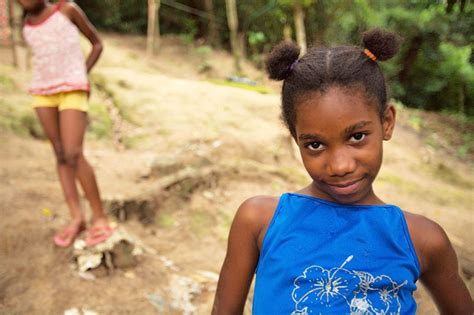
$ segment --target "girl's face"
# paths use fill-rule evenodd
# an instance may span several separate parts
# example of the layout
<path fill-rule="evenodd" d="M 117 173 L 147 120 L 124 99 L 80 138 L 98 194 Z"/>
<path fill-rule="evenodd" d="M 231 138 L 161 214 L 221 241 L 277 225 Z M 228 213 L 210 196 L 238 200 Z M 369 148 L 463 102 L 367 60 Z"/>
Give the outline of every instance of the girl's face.
<path fill-rule="evenodd" d="M 377 104 L 366 97 L 362 89 L 358 88 L 342 88 L 333 86 L 323 93 L 319 92 L 309 92 L 297 106 L 296 121 L 296 139 L 305 167 L 312 179 L 311 192 L 316 197 L 340 203 L 351 204 L 376 204 L 381 202 L 373 192 L 372 184 L 381 166 L 383 151 L 382 140 L 390 140 L 395 122 L 395 111 L 393 106 L 389 106 L 386 111 L 384 121 L 381 122 Z"/>

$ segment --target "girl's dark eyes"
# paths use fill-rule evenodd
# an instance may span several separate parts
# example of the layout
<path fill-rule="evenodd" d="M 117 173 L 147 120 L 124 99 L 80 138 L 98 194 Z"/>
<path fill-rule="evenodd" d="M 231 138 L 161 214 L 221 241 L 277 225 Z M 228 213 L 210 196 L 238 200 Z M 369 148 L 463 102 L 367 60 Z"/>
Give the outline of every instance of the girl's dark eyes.
<path fill-rule="evenodd" d="M 312 151 L 318 151 L 322 150 L 323 146 L 321 143 L 317 142 L 311 142 L 306 144 L 305 143 L 305 147 Z"/>
<path fill-rule="evenodd" d="M 325 145 L 319 142 L 315 141 L 311 142 L 309 142 L 305 144 L 303 146 L 311 151 L 314 151 L 318 152 L 323 150 L 325 147 Z M 354 133 L 349 139 L 349 143 L 356 144 L 361 142 L 366 138 L 367 134 L 368 133 L 359 132 L 358 133 Z"/>
<path fill-rule="evenodd" d="M 356 133 L 351 136 L 349 140 L 350 142 L 355 143 L 360 142 L 365 139 L 366 135 L 367 134 L 363 133 L 359 132 L 360 133 Z"/>

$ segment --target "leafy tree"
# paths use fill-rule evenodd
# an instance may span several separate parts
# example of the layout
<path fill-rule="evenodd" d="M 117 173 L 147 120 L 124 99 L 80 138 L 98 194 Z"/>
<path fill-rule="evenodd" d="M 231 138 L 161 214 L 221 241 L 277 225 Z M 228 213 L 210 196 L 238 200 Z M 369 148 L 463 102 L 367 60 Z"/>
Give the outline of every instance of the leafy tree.
<path fill-rule="evenodd" d="M 296 38 L 300 45 L 335 45 L 345 43 L 360 44 L 360 33 L 372 27 L 381 27 L 396 31 L 404 40 L 399 54 L 392 60 L 381 65 L 385 70 L 393 96 L 403 101 L 406 105 L 431 110 L 444 110 L 474 115 L 473 68 L 474 56 L 472 52 L 474 37 L 473 5 L 467 0 L 257 0 L 250 1 L 218 0 L 161 0 L 160 17 L 160 29 L 162 33 L 181 33 L 191 40 L 198 36 L 208 37 L 207 41 L 211 43 L 221 43 L 223 48 L 237 51 L 239 58 L 248 57 L 260 66 L 264 56 L 273 46 L 284 38 L 292 38 L 291 29 L 296 29 Z M 76 0 L 98 28 L 124 32 L 137 32 L 145 34 L 147 29 L 147 0 Z M 228 9 L 231 1 L 235 2 L 235 17 L 232 23 L 234 34 L 229 30 Z"/>

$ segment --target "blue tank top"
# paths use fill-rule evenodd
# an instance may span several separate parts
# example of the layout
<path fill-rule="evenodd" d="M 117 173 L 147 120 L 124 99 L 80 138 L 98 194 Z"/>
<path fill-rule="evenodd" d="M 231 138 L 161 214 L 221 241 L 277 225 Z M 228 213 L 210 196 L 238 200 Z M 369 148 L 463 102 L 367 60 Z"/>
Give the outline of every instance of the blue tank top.
<path fill-rule="evenodd" d="M 405 219 L 401 209 L 392 205 L 343 205 L 300 194 L 287 193 L 282 195 L 272 220 L 264 238 L 256 273 L 256 280 L 253 301 L 253 314 L 277 315 L 316 314 L 416 314 L 416 304 L 413 295 L 420 272 L 417 257 L 409 235 Z"/>

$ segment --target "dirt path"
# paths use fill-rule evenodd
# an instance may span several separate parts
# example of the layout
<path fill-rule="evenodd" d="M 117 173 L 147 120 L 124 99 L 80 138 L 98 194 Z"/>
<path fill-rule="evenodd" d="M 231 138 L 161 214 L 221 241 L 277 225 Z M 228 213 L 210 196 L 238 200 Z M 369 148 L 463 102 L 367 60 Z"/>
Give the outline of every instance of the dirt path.
<path fill-rule="evenodd" d="M 92 280 L 84 280 L 71 268 L 70 251 L 55 248 L 51 241 L 52 233 L 67 220 L 67 211 L 62 198 L 55 172 L 51 149 L 46 142 L 8 132 L 0 134 L 0 196 L 1 200 L 0 243 L 0 314 L 63 314 L 65 310 L 75 307 L 92 310 L 100 314 L 187 314 L 209 314 L 214 294 L 216 277 L 224 256 L 229 225 L 240 202 L 252 195 L 261 194 L 278 195 L 285 191 L 297 189 L 307 182 L 307 177 L 293 154 L 289 139 L 279 120 L 279 95 L 273 94 L 265 95 L 206 82 L 192 67 L 192 63 L 180 61 L 171 47 L 154 61 L 147 61 L 138 49 L 121 47 L 119 38 L 109 37 L 106 52 L 94 74 L 94 80 L 102 83 L 103 92 L 94 96 L 92 106 L 100 106 L 108 97 L 124 120 L 119 129 L 124 149 L 119 149 L 112 139 L 98 140 L 89 135 L 86 154 L 96 169 L 103 196 L 108 200 L 118 200 L 147 195 L 154 207 L 155 217 L 150 217 L 151 224 L 143 226 L 134 215 L 120 224 L 156 252 L 143 254 L 136 267 L 126 270 L 115 270 L 112 274 Z M 466 257 L 473 257 L 473 174 L 469 167 L 440 152 L 430 150 L 415 132 L 402 123 L 398 127 L 393 141 L 387 144 L 384 165 L 375 188 L 385 202 L 396 204 L 407 210 L 423 214 L 439 222 L 447 231 L 457 249 Z M 153 191 L 158 180 L 185 167 L 195 171 L 211 165 L 214 169 L 205 176 L 182 181 L 165 191 Z M 433 314 L 434 307 L 422 289 L 417 295 L 420 314 Z M 41 214 L 44 207 L 51 208 L 55 215 L 52 221 Z M 473 270 L 468 260 L 462 259 L 465 269 Z M 14 91 L 7 95 L 11 100 L 20 92 Z M 189 292 L 188 296 L 176 292 Z"/>

